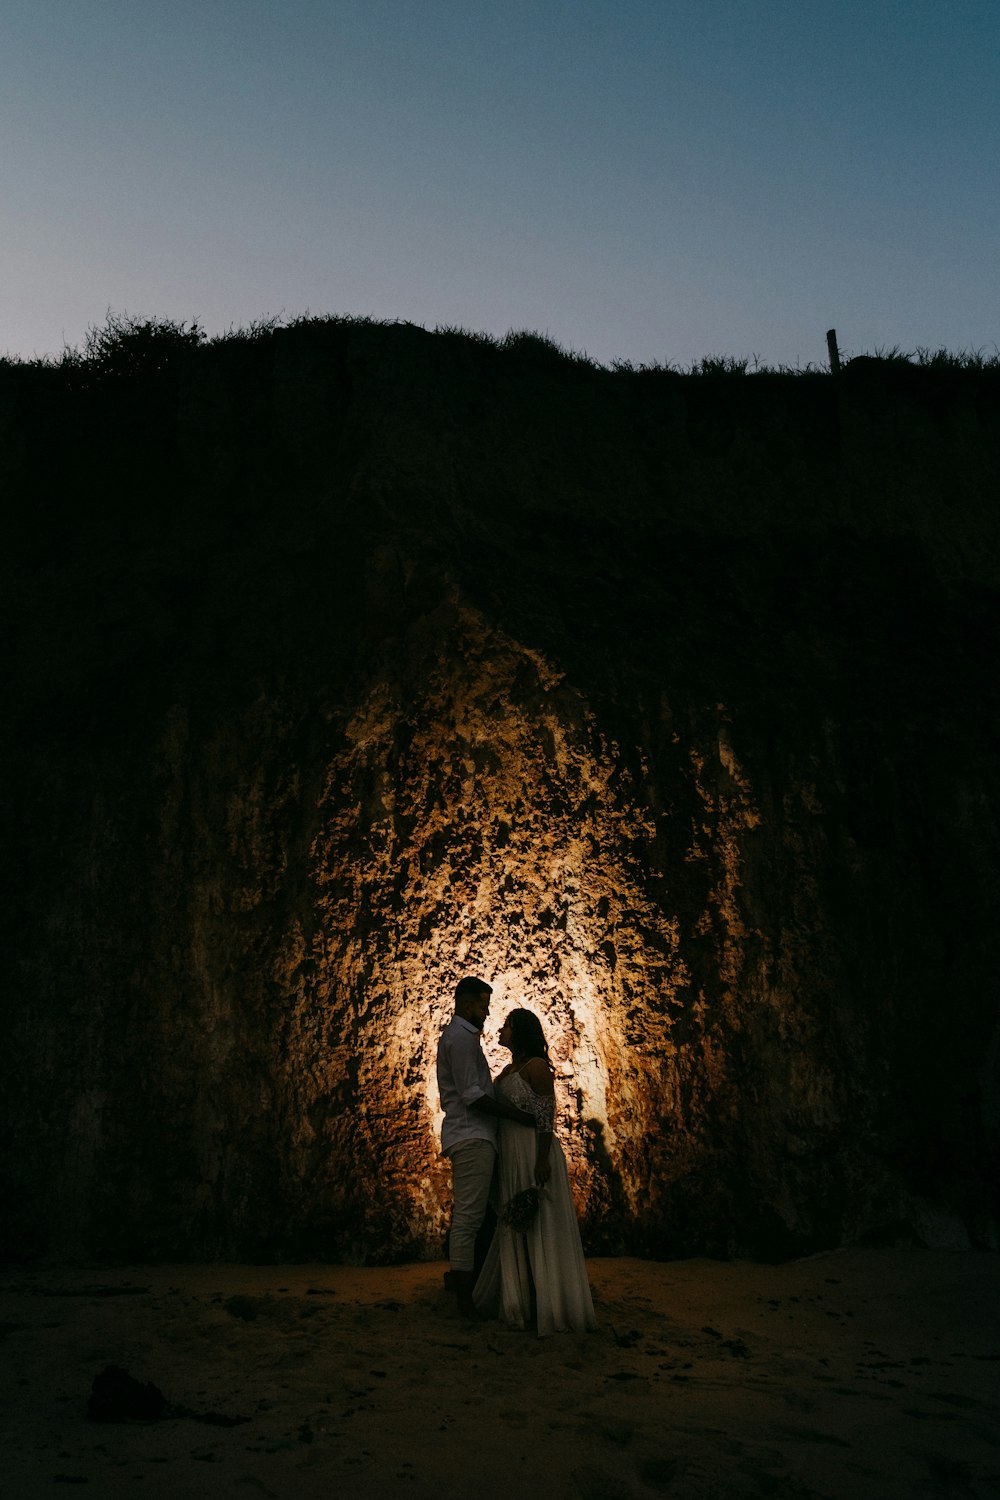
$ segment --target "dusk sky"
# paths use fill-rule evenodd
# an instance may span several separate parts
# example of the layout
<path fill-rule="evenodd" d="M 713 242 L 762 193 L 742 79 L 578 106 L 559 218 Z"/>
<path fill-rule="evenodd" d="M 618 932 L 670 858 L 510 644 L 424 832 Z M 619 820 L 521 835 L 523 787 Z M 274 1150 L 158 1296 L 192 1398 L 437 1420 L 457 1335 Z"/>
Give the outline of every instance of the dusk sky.
<path fill-rule="evenodd" d="M 996 350 L 1000 334 L 1000 0 L 319 0 L 2 0 L 0 7 L 0 353 L 55 354 L 114 312 L 199 320 L 211 334 L 270 315 L 356 314 L 489 331 L 535 329 L 595 359 L 679 363 L 721 353 L 792 365 L 825 361 L 825 329 L 836 325 L 846 355 L 892 346 Z"/>

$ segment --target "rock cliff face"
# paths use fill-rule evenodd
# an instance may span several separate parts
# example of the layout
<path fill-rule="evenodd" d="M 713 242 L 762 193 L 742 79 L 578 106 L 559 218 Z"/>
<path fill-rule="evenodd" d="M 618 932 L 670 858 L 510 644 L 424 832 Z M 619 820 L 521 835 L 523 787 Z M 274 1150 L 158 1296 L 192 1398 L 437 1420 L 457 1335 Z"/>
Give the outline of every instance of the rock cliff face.
<path fill-rule="evenodd" d="M 998 373 L 863 365 L 841 377 L 695 377 L 595 370 L 528 339 L 507 349 L 403 327 L 314 324 L 197 350 L 169 367 L 104 382 L 17 367 L 0 370 L 0 468 L 11 503 L 7 630 L 19 640 L 5 744 L 9 876 L 4 943 L 13 964 L 5 1053 L 7 1255 L 325 1257 L 374 1262 L 441 1252 L 449 1183 L 438 1153 L 434 1050 L 457 978 L 476 971 L 495 984 L 493 1022 L 518 1003 L 542 1017 L 559 1073 L 560 1122 L 590 1246 L 610 1252 L 790 1255 L 847 1241 L 995 1244 L 998 1136 L 997 881 Z"/>

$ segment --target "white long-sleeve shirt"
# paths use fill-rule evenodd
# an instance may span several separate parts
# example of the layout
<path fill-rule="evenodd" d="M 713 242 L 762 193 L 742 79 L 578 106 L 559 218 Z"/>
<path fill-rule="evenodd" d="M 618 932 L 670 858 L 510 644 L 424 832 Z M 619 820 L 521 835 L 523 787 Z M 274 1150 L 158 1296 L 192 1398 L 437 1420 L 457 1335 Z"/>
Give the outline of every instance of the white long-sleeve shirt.
<path fill-rule="evenodd" d="M 445 1114 L 442 1130 L 442 1153 L 448 1155 L 459 1145 L 472 1140 L 485 1140 L 496 1146 L 497 1136 L 497 1122 L 495 1117 L 470 1107 L 478 1098 L 494 1096 L 494 1087 L 488 1064 L 482 1052 L 480 1032 L 472 1023 L 455 1015 L 443 1030 L 439 1041 L 437 1057 L 437 1077 L 441 1104 Z"/>

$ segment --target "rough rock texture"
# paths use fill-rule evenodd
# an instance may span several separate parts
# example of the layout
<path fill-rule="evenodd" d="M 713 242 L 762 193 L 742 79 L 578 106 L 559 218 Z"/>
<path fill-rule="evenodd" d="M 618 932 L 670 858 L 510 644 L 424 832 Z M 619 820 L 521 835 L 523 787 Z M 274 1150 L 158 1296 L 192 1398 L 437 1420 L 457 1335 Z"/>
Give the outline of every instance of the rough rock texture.
<path fill-rule="evenodd" d="M 998 1136 L 997 882 L 998 374 L 861 365 L 841 377 L 694 377 L 594 370 L 529 339 L 508 349 L 408 328 L 318 324 L 200 350 L 168 372 L 89 384 L 51 371 L 0 369 L 0 473 L 11 501 L 6 623 L 19 642 L 4 749 L 10 885 L 2 919 L 12 971 L 4 1058 L 6 1255 L 308 1257 L 378 1262 L 440 1252 L 449 1184 L 437 1151 L 433 1051 L 456 978 L 477 971 L 495 983 L 494 1018 L 523 1003 L 542 1016 L 560 1072 L 561 1127 L 591 1248 L 661 1254 L 746 1252 L 777 1257 L 849 1241 L 995 1244 Z"/>

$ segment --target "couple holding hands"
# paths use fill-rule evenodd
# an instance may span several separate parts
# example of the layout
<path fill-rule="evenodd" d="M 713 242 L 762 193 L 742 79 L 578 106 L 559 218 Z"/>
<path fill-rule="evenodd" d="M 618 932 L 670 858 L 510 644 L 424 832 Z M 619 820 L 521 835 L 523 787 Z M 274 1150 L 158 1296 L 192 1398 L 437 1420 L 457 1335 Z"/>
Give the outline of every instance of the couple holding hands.
<path fill-rule="evenodd" d="M 442 1150 L 452 1163 L 454 1211 L 449 1239 L 450 1281 L 463 1316 L 500 1316 L 510 1327 L 536 1327 L 540 1337 L 558 1331 L 594 1329 L 596 1322 L 564 1155 L 554 1132 L 555 1101 L 553 1073 L 541 1024 L 532 1012 L 516 1008 L 505 1018 L 499 1034 L 500 1043 L 511 1052 L 511 1061 L 494 1081 L 481 1047 L 481 1033 L 490 1009 L 491 987 L 483 979 L 467 977 L 456 986 L 454 1015 L 442 1032 L 437 1053 L 437 1076 L 443 1115 Z M 476 1236 L 483 1224 L 491 1197 L 498 1206 L 498 1225 L 478 1279 L 474 1273 Z"/>

